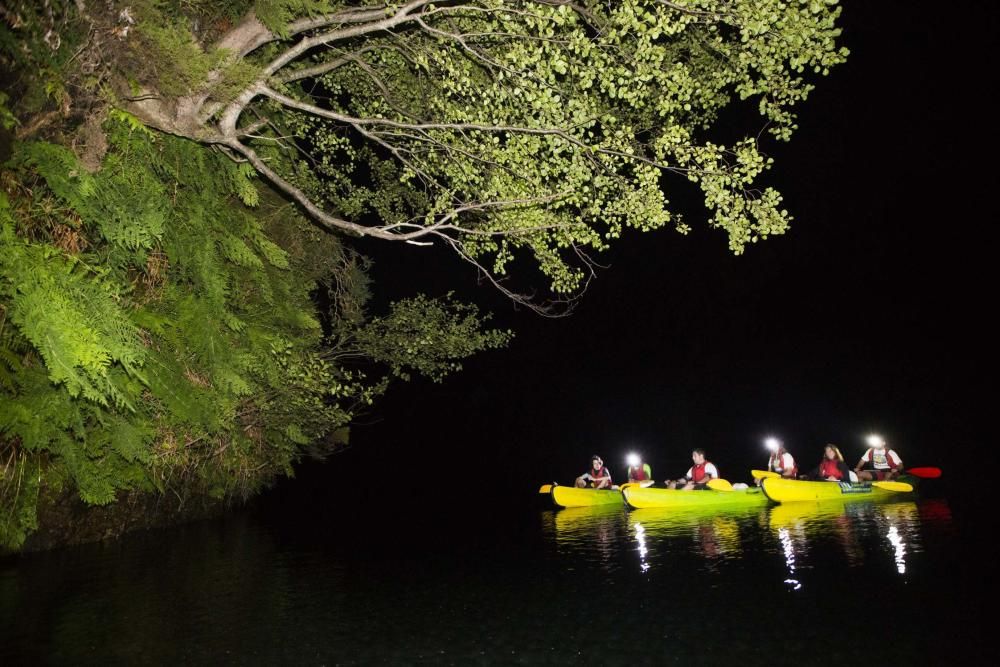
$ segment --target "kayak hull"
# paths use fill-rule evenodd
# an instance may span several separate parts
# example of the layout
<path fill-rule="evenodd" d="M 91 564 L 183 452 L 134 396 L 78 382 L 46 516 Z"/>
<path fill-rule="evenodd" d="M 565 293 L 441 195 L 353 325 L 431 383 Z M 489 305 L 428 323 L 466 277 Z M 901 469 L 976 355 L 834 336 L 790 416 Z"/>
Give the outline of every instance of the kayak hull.
<path fill-rule="evenodd" d="M 892 498 L 902 498 L 910 496 L 913 492 L 894 491 L 874 486 L 869 482 L 852 483 L 846 482 L 812 481 L 777 478 L 762 479 L 761 487 L 768 498 L 778 503 L 799 502 L 812 502 L 834 500 L 842 501 L 855 500 L 876 500 Z"/>
<path fill-rule="evenodd" d="M 747 507 L 764 506 L 768 504 L 768 499 L 759 488 L 737 489 L 730 491 L 702 490 L 684 490 L 674 489 L 627 487 L 622 492 L 626 503 L 634 509 L 655 508 L 667 508 L 681 510 L 703 507 Z"/>
<path fill-rule="evenodd" d="M 559 507 L 587 507 L 617 505 L 622 505 L 622 492 L 618 490 L 601 490 L 558 485 L 551 488 L 551 496 L 555 505 Z"/>

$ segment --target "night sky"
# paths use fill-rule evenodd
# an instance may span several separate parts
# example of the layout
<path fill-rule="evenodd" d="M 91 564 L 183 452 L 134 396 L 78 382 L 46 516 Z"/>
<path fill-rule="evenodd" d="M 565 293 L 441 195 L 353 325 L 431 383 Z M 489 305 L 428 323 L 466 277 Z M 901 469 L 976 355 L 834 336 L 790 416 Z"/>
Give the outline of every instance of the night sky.
<path fill-rule="evenodd" d="M 799 129 L 789 144 L 766 144 L 777 164 L 761 183 L 778 186 L 795 219 L 791 230 L 733 257 L 723 231 L 708 229 L 698 195 L 683 179 L 669 182 L 669 196 L 694 229 L 686 238 L 671 230 L 628 234 L 601 262 L 606 264 L 572 316 L 552 321 L 515 307 L 487 285 L 477 286 L 474 271 L 446 251 L 370 241 L 359 248 L 374 259 L 376 305 L 421 291 L 437 296 L 451 290 L 495 313 L 494 323 L 517 331 L 509 349 L 481 354 L 441 385 L 423 381 L 400 384 L 353 429 L 351 450 L 300 470 L 302 484 L 385 474 L 409 492 L 426 495 L 427 474 L 439 481 L 486 481 L 499 498 L 531 494 L 541 482 L 570 483 L 599 452 L 620 480 L 627 450 L 641 450 L 658 480 L 684 474 L 694 446 L 704 447 L 726 479 L 749 482 L 749 468 L 766 466 L 763 436 L 779 436 L 804 467 L 818 462 L 825 441 L 839 444 L 851 466 L 864 450 L 864 434 L 882 432 L 908 465 L 966 466 L 960 456 L 989 442 L 984 425 L 994 413 L 994 325 L 988 324 L 996 299 L 992 240 L 995 217 L 985 198 L 994 191 L 994 109 L 984 101 L 995 86 L 996 58 L 990 47 L 997 30 L 996 16 L 960 13 L 957 5 L 847 1 L 841 23 L 850 60 L 822 80 L 799 112 Z"/>

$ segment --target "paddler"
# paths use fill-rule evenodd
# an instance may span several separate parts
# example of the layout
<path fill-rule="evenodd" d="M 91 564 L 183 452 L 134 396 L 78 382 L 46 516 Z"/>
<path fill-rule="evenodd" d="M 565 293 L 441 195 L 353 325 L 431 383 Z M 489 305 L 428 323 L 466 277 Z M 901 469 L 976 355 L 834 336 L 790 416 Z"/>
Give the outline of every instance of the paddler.
<path fill-rule="evenodd" d="M 885 440 L 879 435 L 873 434 L 867 437 L 868 448 L 854 469 L 860 480 L 865 481 L 876 480 L 880 481 L 891 480 L 899 476 L 903 467 L 902 461 L 898 454 L 889 448 Z"/>
<path fill-rule="evenodd" d="M 797 466 L 793 457 L 784 447 L 783 442 L 777 438 L 771 437 L 766 440 L 765 444 L 767 448 L 771 453 L 769 457 L 768 470 L 780 474 L 782 477 L 795 478 L 797 474 Z"/>
<path fill-rule="evenodd" d="M 628 466 L 627 471 L 628 483 L 638 483 L 641 487 L 646 487 L 653 484 L 652 474 L 650 465 L 643 462 L 640 454 L 636 453 L 631 453 L 627 456 L 626 461 Z"/>
<path fill-rule="evenodd" d="M 851 481 L 850 476 L 850 472 L 839 449 L 835 444 L 825 444 L 823 457 L 814 474 L 815 479 L 836 482 L 846 482 Z"/>
<path fill-rule="evenodd" d="M 605 466 L 601 457 L 595 454 L 591 460 L 591 469 L 587 472 L 577 478 L 575 482 L 576 487 L 581 488 L 612 489 L 612 481 L 610 473 Z"/>
<path fill-rule="evenodd" d="M 692 451 L 692 457 L 693 465 L 687 472 L 684 478 L 677 480 L 665 480 L 668 487 L 672 489 L 679 488 L 683 490 L 701 489 L 705 489 L 708 482 L 712 479 L 717 479 L 719 476 L 716 466 L 707 460 L 703 449 L 697 448 Z"/>
<path fill-rule="evenodd" d="M 765 446 L 770 452 L 767 470 L 778 474 L 786 478 L 794 479 L 797 477 L 798 469 L 793 457 L 784 447 L 782 441 L 774 437 L 768 437 L 765 441 Z M 759 486 L 762 479 L 757 479 L 756 482 Z"/>

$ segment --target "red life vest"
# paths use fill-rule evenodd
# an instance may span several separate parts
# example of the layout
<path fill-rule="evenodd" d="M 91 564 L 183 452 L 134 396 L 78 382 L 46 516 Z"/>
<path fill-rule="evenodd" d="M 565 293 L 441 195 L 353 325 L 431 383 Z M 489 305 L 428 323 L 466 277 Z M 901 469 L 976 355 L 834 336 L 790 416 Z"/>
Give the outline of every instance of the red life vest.
<path fill-rule="evenodd" d="M 769 469 L 780 474 L 784 474 L 786 472 L 783 466 L 783 457 L 787 452 L 783 450 L 779 450 L 779 451 L 772 453 L 769 460 Z M 790 472 L 793 477 L 797 475 L 798 466 L 793 466 Z"/>
<path fill-rule="evenodd" d="M 592 478 L 591 483 L 592 486 L 596 487 L 598 483 L 595 478 L 608 478 L 608 482 L 607 487 L 608 489 L 612 485 L 611 478 L 610 474 L 606 467 L 602 466 L 599 472 L 595 475 L 593 468 L 589 471 Z"/>
<path fill-rule="evenodd" d="M 629 466 L 628 473 L 628 479 L 633 479 L 637 481 L 644 481 L 649 479 L 646 475 L 644 466 L 640 465 L 640 466 L 634 468 Z"/>
<path fill-rule="evenodd" d="M 820 477 L 824 478 L 833 477 L 839 480 L 843 480 L 843 473 L 839 466 L 840 462 L 835 459 L 825 459 L 821 463 L 819 467 Z"/>
<path fill-rule="evenodd" d="M 705 469 L 710 462 L 706 461 L 701 464 L 693 465 L 691 469 L 692 475 L 691 480 L 696 483 L 701 483 L 707 477 Z"/>

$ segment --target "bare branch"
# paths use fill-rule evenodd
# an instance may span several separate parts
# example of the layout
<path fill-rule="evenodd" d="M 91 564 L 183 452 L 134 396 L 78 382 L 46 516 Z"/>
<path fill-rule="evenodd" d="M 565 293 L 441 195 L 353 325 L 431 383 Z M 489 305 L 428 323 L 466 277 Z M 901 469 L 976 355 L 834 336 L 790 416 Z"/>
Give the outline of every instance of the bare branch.
<path fill-rule="evenodd" d="M 317 77 L 334 70 L 346 64 L 358 61 L 361 54 L 378 49 L 376 46 L 366 46 L 346 55 L 337 58 L 333 60 L 317 64 L 313 66 L 294 70 L 280 76 L 272 77 L 274 82 L 283 84 L 307 78 Z"/>
<path fill-rule="evenodd" d="M 431 4 L 431 0 L 415 0 L 400 8 L 398 12 L 381 20 L 357 22 L 358 24 L 304 38 L 297 44 L 284 51 L 264 68 L 265 75 L 270 76 L 289 63 L 315 47 L 366 35 L 371 33 L 385 31 L 409 21 L 419 18 L 411 14 L 426 5 Z"/>
<path fill-rule="evenodd" d="M 448 237 L 444 237 L 445 241 L 459 257 L 476 268 L 480 278 L 491 285 L 515 303 L 525 307 L 539 315 L 549 318 L 557 318 L 569 315 L 572 311 L 585 290 L 571 298 L 550 300 L 540 303 L 535 300 L 535 295 L 519 293 L 508 288 L 468 252 L 458 240 Z"/>

